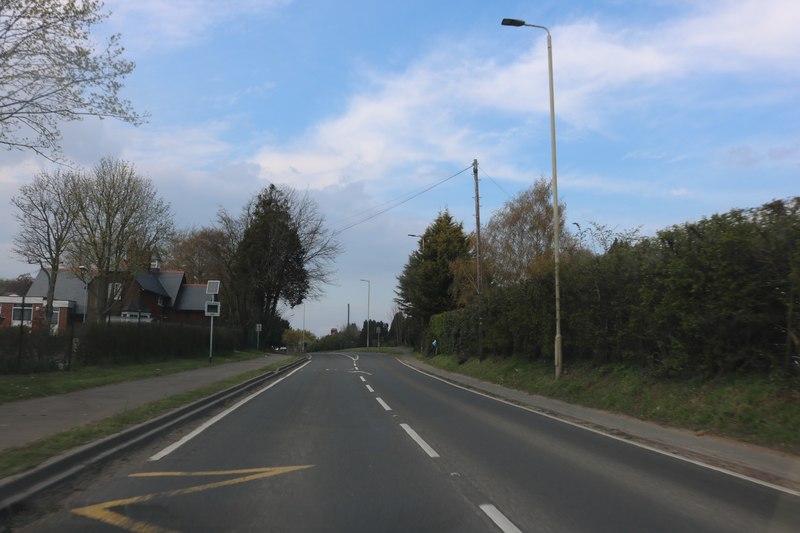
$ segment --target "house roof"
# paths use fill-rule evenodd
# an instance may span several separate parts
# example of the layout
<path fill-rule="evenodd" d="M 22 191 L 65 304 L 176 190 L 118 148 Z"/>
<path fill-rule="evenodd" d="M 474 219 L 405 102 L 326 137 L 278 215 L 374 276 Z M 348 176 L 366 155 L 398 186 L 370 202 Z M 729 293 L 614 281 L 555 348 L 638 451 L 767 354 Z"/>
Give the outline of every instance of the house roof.
<path fill-rule="evenodd" d="M 175 305 L 175 309 L 183 311 L 205 311 L 205 302 L 211 300 L 211 297 L 205 293 L 206 289 L 206 285 L 183 285 L 178 300 Z"/>
<path fill-rule="evenodd" d="M 184 311 L 205 311 L 205 302 L 212 297 L 205 295 L 206 285 L 185 285 L 185 274 L 181 271 L 170 271 L 160 272 L 153 272 L 142 272 L 136 275 L 135 280 L 143 290 L 168 298 L 165 302 L 165 306 Z M 85 311 L 86 294 L 84 282 L 71 270 L 59 270 L 54 296 L 55 300 L 67 300 L 75 303 L 74 313 L 80 314 Z M 46 270 L 40 270 L 25 297 L 43 297 L 47 295 L 48 280 Z"/>
<path fill-rule="evenodd" d="M 170 297 L 169 293 L 164 289 L 157 276 L 150 272 L 143 272 L 136 275 L 136 281 L 143 290 L 159 295 L 167 297 Z"/>
<path fill-rule="evenodd" d="M 180 292 L 182 292 L 182 287 L 185 283 L 185 273 L 182 271 L 161 271 L 156 274 L 161 285 L 165 290 L 168 296 L 170 297 L 172 305 L 175 305 Z"/>
<path fill-rule="evenodd" d="M 75 313 L 79 314 L 83 313 L 85 309 L 86 295 L 84 282 L 80 278 L 76 277 L 74 271 L 65 269 L 59 270 L 54 295 L 54 299 L 59 300 L 66 300 L 75 302 Z M 47 272 L 42 269 L 37 275 L 27 293 L 25 297 L 47 297 L 48 281 Z"/>

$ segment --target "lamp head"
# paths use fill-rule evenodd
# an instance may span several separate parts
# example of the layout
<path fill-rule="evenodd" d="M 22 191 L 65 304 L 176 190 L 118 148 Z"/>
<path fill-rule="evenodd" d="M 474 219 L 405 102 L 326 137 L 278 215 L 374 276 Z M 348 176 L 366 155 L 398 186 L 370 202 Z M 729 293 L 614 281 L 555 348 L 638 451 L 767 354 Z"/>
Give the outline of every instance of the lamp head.
<path fill-rule="evenodd" d="M 525 21 L 517 19 L 504 18 L 501 23 L 502 25 L 507 26 L 513 26 L 518 27 L 523 26 L 525 25 Z"/>

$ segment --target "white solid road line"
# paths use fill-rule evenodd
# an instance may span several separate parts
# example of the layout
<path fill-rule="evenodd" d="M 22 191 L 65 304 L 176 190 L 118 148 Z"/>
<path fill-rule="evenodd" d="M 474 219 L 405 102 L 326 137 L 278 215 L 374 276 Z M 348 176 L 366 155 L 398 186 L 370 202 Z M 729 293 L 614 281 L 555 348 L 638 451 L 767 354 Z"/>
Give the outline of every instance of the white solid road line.
<path fill-rule="evenodd" d="M 201 433 L 206 429 L 251 400 L 267 390 L 271 388 L 301 369 L 311 361 L 308 361 L 302 365 L 283 377 L 272 382 L 267 386 L 257 391 L 206 422 L 193 431 L 174 443 L 149 458 L 148 461 L 157 461 L 170 454 L 181 446 Z"/>
<path fill-rule="evenodd" d="M 630 445 L 644 449 L 707 469 L 711 470 L 784 493 L 800 497 L 800 491 L 778 485 L 731 470 L 687 457 L 662 449 L 619 436 L 546 413 L 535 408 L 520 405 L 455 383 L 415 367 L 399 359 L 395 359 L 401 364 L 412 370 L 453 387 L 520 409 L 587 431 Z"/>
<path fill-rule="evenodd" d="M 493 505 L 489 504 L 484 504 L 479 506 L 482 511 L 505 533 L 521 533 L 521 530 L 518 528 Z"/>
<path fill-rule="evenodd" d="M 413 440 L 432 458 L 436 458 L 440 457 L 438 453 L 426 442 L 407 424 L 401 423 L 400 425 Z"/>
<path fill-rule="evenodd" d="M 379 397 L 376 398 L 376 399 L 379 404 L 387 411 L 391 411 L 391 409 L 386 402 Z"/>
<path fill-rule="evenodd" d="M 369 385 L 366 385 L 367 390 L 371 393 L 374 393 L 374 389 Z"/>

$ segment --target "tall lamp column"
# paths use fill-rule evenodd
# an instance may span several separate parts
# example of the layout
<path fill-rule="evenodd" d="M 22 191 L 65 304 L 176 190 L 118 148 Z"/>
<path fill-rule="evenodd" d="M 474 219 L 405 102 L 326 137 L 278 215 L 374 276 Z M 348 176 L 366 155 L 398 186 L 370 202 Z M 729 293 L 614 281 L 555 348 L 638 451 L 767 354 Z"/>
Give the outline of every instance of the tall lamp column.
<path fill-rule="evenodd" d="M 552 173 L 553 205 L 554 257 L 555 285 L 555 314 L 556 326 L 555 349 L 555 378 L 559 379 L 562 369 L 562 342 L 560 322 L 560 289 L 559 266 L 560 238 L 560 223 L 557 184 L 557 170 L 554 99 L 552 53 L 551 33 L 547 27 L 534 24 L 527 24 L 524 20 L 506 18 L 502 20 L 501 25 L 518 27 L 522 26 L 538 28 L 544 30 L 547 35 L 550 113 Z"/>

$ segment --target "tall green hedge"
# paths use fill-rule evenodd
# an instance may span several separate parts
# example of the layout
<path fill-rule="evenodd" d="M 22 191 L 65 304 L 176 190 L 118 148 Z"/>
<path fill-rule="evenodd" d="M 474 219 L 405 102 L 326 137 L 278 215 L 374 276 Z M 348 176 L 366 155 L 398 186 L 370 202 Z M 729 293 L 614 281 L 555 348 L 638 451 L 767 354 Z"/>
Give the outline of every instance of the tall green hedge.
<path fill-rule="evenodd" d="M 569 254 L 561 264 L 561 318 L 565 364 L 586 359 L 599 363 L 626 362 L 671 375 L 695 373 L 709 375 L 788 369 L 791 355 L 800 354 L 800 328 L 797 310 L 800 305 L 800 197 L 745 210 L 738 209 L 695 222 L 674 226 L 635 242 L 617 241 L 602 254 Z M 518 356 L 534 359 L 552 359 L 555 329 L 554 275 L 551 271 L 508 287 L 493 287 L 484 296 L 482 302 L 431 318 L 431 334 L 437 336 L 442 351 L 470 357 L 478 353 L 476 328 L 479 305 L 482 322 L 483 352 L 498 356 Z"/>

